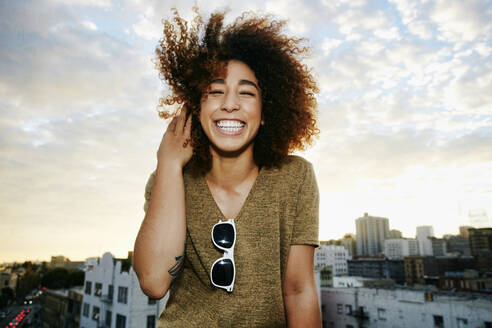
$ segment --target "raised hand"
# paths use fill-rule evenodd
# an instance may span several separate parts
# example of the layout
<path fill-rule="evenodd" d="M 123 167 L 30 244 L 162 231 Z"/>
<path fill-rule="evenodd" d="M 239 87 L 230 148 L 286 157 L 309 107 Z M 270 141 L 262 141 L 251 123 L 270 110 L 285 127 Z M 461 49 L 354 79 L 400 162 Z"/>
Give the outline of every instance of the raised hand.
<path fill-rule="evenodd" d="M 190 142 L 191 118 L 191 114 L 188 118 L 186 117 L 187 109 L 185 105 L 181 110 L 179 115 L 175 116 L 169 124 L 165 133 L 164 134 L 157 153 L 158 165 L 177 167 L 182 169 L 191 158 L 193 151 Z"/>

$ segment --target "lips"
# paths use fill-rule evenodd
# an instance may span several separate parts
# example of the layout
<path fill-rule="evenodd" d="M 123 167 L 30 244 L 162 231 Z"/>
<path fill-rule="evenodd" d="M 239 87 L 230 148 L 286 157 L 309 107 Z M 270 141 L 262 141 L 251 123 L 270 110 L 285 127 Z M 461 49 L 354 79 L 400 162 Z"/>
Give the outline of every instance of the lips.
<path fill-rule="evenodd" d="M 216 122 L 215 120 L 215 125 L 221 133 L 228 135 L 235 135 L 240 134 L 242 129 L 244 128 L 245 124 L 244 122 L 237 120 L 217 120 Z"/>

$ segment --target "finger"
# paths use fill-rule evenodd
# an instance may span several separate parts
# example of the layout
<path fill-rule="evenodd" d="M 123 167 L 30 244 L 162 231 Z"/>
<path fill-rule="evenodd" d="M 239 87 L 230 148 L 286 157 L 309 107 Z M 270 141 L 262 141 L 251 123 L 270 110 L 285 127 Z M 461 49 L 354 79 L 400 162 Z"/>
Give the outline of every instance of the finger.
<path fill-rule="evenodd" d="M 186 119 L 186 121 L 184 129 L 184 135 L 186 138 L 190 138 L 191 133 L 191 129 L 192 115 L 189 115 Z"/>
<path fill-rule="evenodd" d="M 186 106 L 183 106 L 178 117 L 176 128 L 176 131 L 178 134 L 183 132 L 184 127 L 186 122 L 186 113 L 187 111 Z"/>
<path fill-rule="evenodd" d="M 175 133 L 176 129 L 177 122 L 177 118 L 175 115 L 171 121 L 168 126 L 168 130 L 169 130 L 174 133 Z"/>

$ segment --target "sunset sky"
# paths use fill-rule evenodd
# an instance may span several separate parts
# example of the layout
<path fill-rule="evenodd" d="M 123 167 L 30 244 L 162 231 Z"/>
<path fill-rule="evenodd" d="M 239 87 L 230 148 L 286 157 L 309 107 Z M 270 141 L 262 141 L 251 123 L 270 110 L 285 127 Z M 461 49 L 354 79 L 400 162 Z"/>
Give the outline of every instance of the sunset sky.
<path fill-rule="evenodd" d="M 467 225 L 470 211 L 492 216 L 492 1 L 478 0 L 391 0 L 387 1 L 343 0 L 296 1 L 292 0 L 196 1 L 205 17 L 213 11 L 228 8 L 227 23 L 246 10 L 266 12 L 288 21 L 286 33 L 308 38 L 312 53 L 306 64 L 311 67 L 319 84 L 319 125 L 321 134 L 314 147 L 302 154 L 314 164 L 321 194 L 320 239 L 338 238 L 349 232 L 355 233 L 355 219 L 365 213 L 389 218 L 391 229 L 401 230 L 406 237 L 414 237 L 416 225 L 433 225 L 437 235 L 458 233 L 458 225 Z M 194 1 L 96 0 L 0 0 L 0 261 L 49 260 L 50 256 L 62 254 L 73 260 L 82 260 L 89 256 L 101 256 L 106 250 L 123 257 L 131 249 L 143 216 L 144 186 L 156 163 L 156 152 L 167 123 L 157 117 L 156 107 L 159 97 L 165 90 L 152 61 L 157 43 L 162 34 L 161 18 L 170 17 L 174 5 L 185 18 L 191 18 Z"/>

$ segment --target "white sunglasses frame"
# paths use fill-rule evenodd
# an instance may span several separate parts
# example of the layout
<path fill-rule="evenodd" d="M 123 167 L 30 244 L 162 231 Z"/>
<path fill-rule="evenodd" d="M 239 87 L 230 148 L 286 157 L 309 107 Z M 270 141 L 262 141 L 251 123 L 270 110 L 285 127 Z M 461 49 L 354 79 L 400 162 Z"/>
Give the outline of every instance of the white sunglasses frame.
<path fill-rule="evenodd" d="M 236 241 L 237 236 L 235 224 L 234 219 L 230 219 L 226 221 L 221 221 L 221 220 L 212 227 L 211 232 L 211 237 L 213 244 L 224 252 L 223 256 L 215 261 L 212 265 L 210 271 L 210 279 L 212 284 L 216 287 L 224 289 L 228 291 L 228 292 L 232 292 L 233 290 L 235 280 L 236 272 L 235 264 L 234 259 L 234 249 Z M 212 277 L 212 271 L 215 264 L 224 259 L 230 259 L 232 263 L 234 272 L 232 281 L 229 286 L 221 286 L 214 283 Z M 216 244 L 213 236 L 213 232 L 216 226 L 221 224 L 231 224 L 233 228 L 234 232 L 234 238 L 233 245 L 228 249 L 220 246 Z"/>

